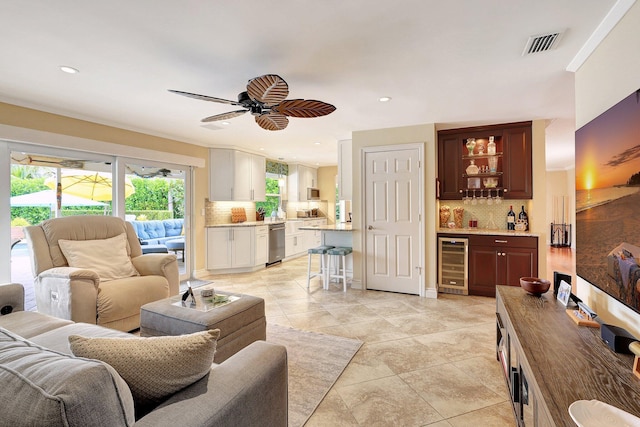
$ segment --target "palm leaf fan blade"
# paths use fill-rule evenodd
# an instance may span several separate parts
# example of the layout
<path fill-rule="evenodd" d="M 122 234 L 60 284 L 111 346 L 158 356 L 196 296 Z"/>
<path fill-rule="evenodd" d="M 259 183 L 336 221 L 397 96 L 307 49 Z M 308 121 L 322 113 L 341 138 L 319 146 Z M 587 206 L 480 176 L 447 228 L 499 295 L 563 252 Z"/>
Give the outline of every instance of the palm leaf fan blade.
<path fill-rule="evenodd" d="M 320 101 L 314 100 L 297 99 L 293 100 L 285 100 L 271 109 L 286 116 L 302 118 L 320 117 L 331 113 L 336 110 L 336 107 L 330 104 Z"/>
<path fill-rule="evenodd" d="M 281 114 L 271 112 L 273 113 L 262 114 L 255 117 L 255 120 L 258 125 L 264 129 L 273 131 L 282 130 L 286 128 L 288 124 L 288 120 L 287 117 Z"/>
<path fill-rule="evenodd" d="M 219 98 L 203 95 L 193 93 L 174 90 L 167 90 L 170 92 L 184 96 L 192 98 L 212 102 L 221 103 L 233 105 L 242 106 L 242 104 L 238 102 L 225 99 Z"/>
<path fill-rule="evenodd" d="M 277 104 L 284 100 L 288 96 L 289 92 L 288 84 L 280 76 L 273 74 L 268 74 L 250 80 L 247 85 L 247 92 L 251 98 L 260 102 L 268 106 L 272 106 Z"/>
<path fill-rule="evenodd" d="M 235 111 L 229 112 L 215 115 L 207 117 L 201 120 L 201 122 L 208 122 L 231 119 L 239 116 L 244 114 L 249 110 L 237 110 Z"/>

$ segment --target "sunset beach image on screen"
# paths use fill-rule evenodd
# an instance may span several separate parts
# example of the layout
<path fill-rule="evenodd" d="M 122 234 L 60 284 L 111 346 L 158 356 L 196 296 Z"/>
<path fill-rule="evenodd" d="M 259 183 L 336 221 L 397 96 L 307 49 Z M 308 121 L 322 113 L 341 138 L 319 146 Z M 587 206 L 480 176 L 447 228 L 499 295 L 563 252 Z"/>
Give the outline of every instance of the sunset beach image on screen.
<path fill-rule="evenodd" d="M 634 310 L 640 312 L 640 209 L 640 90 L 634 92 L 576 131 L 575 142 L 576 174 L 576 273 L 581 277 Z"/>

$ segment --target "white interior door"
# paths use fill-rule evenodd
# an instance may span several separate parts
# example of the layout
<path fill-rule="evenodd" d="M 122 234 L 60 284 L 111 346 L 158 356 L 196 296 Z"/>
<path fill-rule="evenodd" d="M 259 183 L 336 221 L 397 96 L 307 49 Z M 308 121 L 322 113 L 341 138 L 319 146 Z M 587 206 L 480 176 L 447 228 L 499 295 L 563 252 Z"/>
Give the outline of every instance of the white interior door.
<path fill-rule="evenodd" d="M 419 148 L 402 149 L 395 147 L 391 149 L 365 152 L 365 199 L 364 203 L 365 211 L 366 285 L 367 289 L 390 291 L 420 295 L 422 252 L 420 216 L 421 210 L 421 177 L 420 152 Z"/>

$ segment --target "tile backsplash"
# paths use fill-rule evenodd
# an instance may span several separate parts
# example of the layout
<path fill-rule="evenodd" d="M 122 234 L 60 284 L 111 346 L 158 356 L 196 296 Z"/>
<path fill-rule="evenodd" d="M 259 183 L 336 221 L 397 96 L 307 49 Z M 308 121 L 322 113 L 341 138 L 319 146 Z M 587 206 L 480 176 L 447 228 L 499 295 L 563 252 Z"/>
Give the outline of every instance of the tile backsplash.
<path fill-rule="evenodd" d="M 214 202 L 207 200 L 205 202 L 205 226 L 207 226 L 231 223 L 231 208 L 245 208 L 248 223 L 255 221 L 256 208 L 254 202 L 219 202 L 221 201 Z"/>
<path fill-rule="evenodd" d="M 475 205 L 470 204 L 465 204 L 461 201 L 451 200 L 440 200 L 438 204 L 438 213 L 441 206 L 449 206 L 451 209 L 451 214 L 450 221 L 453 221 L 453 209 L 459 207 L 464 209 L 464 214 L 462 224 L 464 228 L 468 228 L 469 221 L 474 215 L 478 222 L 478 229 L 487 229 L 492 215 L 493 220 L 498 230 L 507 230 L 507 224 L 506 220 L 510 205 L 512 206 L 517 218 L 523 205 L 528 215 L 530 214 L 530 200 L 502 200 L 502 204 L 497 204 L 487 205 L 486 202 L 482 204 L 478 203 Z"/>

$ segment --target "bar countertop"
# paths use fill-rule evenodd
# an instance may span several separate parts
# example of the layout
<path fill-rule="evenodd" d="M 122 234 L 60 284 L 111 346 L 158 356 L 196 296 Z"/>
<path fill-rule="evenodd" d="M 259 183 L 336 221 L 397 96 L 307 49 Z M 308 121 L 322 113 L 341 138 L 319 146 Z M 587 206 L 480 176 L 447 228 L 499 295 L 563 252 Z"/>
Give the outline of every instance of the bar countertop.
<path fill-rule="evenodd" d="M 327 231 L 348 232 L 352 232 L 352 223 L 340 223 L 338 224 L 332 224 L 317 226 L 306 226 L 300 227 L 300 230 L 314 230 Z"/>
<path fill-rule="evenodd" d="M 475 235 L 491 235 L 512 236 L 535 237 L 540 237 L 540 233 L 537 233 L 529 231 L 513 231 L 501 229 L 488 229 L 476 228 L 472 229 L 468 228 L 439 228 L 437 232 L 440 234 L 456 234 Z"/>

